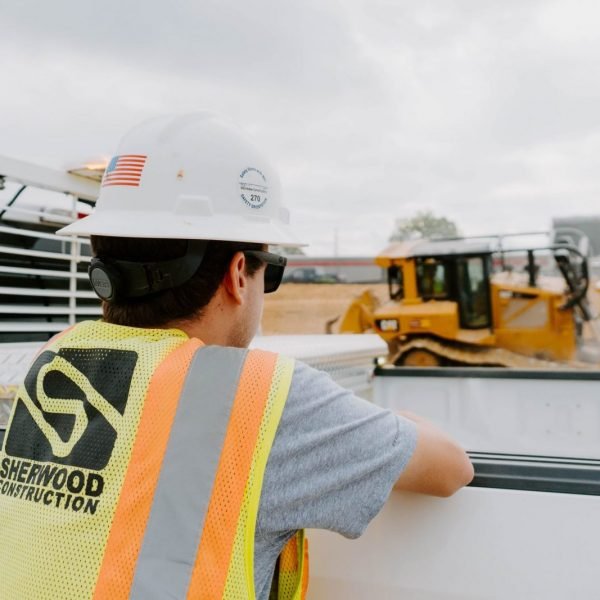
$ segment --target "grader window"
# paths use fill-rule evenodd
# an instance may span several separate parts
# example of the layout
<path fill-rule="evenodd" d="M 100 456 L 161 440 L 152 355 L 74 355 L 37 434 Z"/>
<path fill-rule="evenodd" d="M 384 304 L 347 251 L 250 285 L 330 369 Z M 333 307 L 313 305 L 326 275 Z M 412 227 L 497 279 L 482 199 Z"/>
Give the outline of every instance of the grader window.
<path fill-rule="evenodd" d="M 401 269 L 398 266 L 394 265 L 388 268 L 388 283 L 390 299 L 393 300 L 399 300 L 403 299 L 404 295 L 403 282 L 403 274 Z"/>
<path fill-rule="evenodd" d="M 470 329 L 486 328 L 490 326 L 489 295 L 489 283 L 484 261 L 480 256 L 457 261 L 458 271 L 460 318 L 462 327 Z"/>
<path fill-rule="evenodd" d="M 435 259 L 422 259 L 417 261 L 417 278 L 419 295 L 424 299 L 445 299 L 449 297 L 448 282 L 448 276 L 446 266 L 443 262 Z"/>

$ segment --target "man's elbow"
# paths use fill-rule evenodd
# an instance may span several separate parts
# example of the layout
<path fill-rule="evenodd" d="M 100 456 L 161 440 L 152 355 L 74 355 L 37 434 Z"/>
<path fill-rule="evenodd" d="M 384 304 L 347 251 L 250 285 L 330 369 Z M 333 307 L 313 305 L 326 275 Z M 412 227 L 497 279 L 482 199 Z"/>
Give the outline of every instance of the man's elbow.
<path fill-rule="evenodd" d="M 449 497 L 473 480 L 474 469 L 465 450 L 455 441 L 429 423 L 423 420 L 415 421 L 417 429 L 417 444 L 415 450 L 404 471 L 396 483 L 396 489 L 426 494 L 441 497 Z"/>
<path fill-rule="evenodd" d="M 464 455 L 453 470 L 450 476 L 444 479 L 437 496 L 446 498 L 454 495 L 457 491 L 466 486 L 474 479 L 474 467 L 465 452 Z"/>

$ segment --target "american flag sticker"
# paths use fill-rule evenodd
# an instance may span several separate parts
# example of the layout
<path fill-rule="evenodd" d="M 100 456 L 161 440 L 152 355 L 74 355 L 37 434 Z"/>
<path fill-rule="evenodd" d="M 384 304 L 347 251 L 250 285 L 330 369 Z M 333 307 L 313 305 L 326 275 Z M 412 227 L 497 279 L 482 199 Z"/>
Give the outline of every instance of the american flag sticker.
<path fill-rule="evenodd" d="M 114 156 L 108 165 L 106 169 L 102 183 L 102 187 L 115 186 L 126 186 L 137 187 L 139 186 L 142 173 L 147 157 L 144 155 L 121 155 L 119 156 Z"/>

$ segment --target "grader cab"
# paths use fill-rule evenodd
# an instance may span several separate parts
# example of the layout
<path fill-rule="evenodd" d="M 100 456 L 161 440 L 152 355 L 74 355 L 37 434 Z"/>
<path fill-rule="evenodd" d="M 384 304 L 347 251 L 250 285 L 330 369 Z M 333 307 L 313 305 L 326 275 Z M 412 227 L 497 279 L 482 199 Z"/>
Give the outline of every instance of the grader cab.
<path fill-rule="evenodd" d="M 366 310 L 364 294 L 345 314 L 340 324 L 340 333 L 365 331 L 365 315 L 371 315 L 370 328 L 388 342 L 390 362 L 396 365 L 419 366 L 455 365 L 459 364 L 535 368 L 549 367 L 555 362 L 576 361 L 581 358 L 583 323 L 593 318 L 586 297 L 589 279 L 585 249 L 563 241 L 542 247 L 502 249 L 495 243 L 459 239 L 455 240 L 420 240 L 396 243 L 390 246 L 376 258 L 376 263 L 388 271 L 389 301 L 378 305 L 372 297 Z"/>

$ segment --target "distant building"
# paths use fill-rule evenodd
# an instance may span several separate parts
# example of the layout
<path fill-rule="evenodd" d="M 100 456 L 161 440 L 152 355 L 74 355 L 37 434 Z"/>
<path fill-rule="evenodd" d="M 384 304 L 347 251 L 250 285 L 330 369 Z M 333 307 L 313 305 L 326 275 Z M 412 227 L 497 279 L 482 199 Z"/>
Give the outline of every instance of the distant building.
<path fill-rule="evenodd" d="M 374 263 L 374 257 L 316 257 L 293 255 L 288 257 L 285 279 L 297 282 L 310 282 L 315 276 L 319 281 L 336 280 L 351 283 L 377 283 L 386 281 L 385 270 Z"/>

